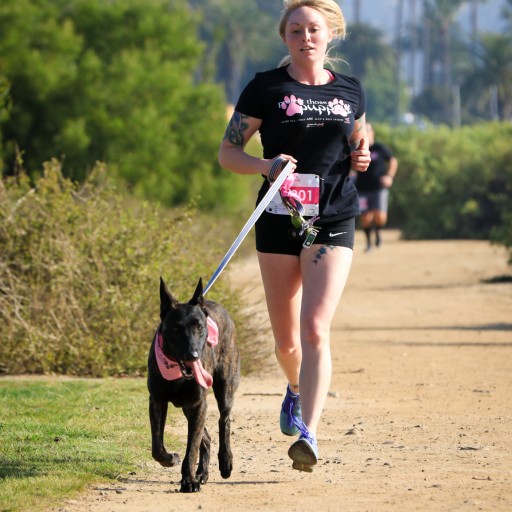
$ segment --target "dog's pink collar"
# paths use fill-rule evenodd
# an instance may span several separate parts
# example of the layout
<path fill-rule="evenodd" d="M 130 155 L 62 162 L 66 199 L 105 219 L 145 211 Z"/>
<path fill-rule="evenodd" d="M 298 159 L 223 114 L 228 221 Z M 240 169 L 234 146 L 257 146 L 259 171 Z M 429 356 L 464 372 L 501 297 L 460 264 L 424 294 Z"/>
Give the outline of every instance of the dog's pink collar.
<path fill-rule="evenodd" d="M 175 360 L 171 359 L 164 355 L 162 348 L 163 339 L 161 334 L 158 330 L 155 336 L 155 355 L 159 369 L 163 378 L 167 380 L 176 380 L 183 377 L 179 364 Z M 213 382 L 212 376 L 204 369 L 200 360 L 184 364 L 192 370 L 195 379 L 200 385 L 207 389 L 211 387 Z M 208 335 L 207 342 L 214 348 L 218 343 L 218 326 L 212 318 L 208 315 L 207 319 Z"/>

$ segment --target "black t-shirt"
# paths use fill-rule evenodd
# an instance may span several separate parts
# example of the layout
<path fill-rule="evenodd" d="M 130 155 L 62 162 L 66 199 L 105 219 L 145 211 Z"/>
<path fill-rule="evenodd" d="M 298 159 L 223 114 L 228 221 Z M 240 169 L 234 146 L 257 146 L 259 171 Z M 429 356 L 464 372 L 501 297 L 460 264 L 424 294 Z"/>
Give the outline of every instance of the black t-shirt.
<path fill-rule="evenodd" d="M 371 155 L 371 162 L 366 172 L 358 173 L 355 181 L 356 187 L 359 191 L 374 191 L 382 189 L 383 187 L 380 181 L 380 178 L 387 173 L 389 162 L 392 157 L 392 153 L 388 147 L 380 143 L 375 143 L 369 148 Z"/>
<path fill-rule="evenodd" d="M 359 119 L 365 112 L 365 96 L 360 82 L 355 78 L 333 72 L 334 80 L 324 85 L 314 86 L 302 84 L 291 78 L 284 66 L 272 70 L 256 74 L 243 91 L 236 106 L 238 112 L 262 120 L 260 131 L 264 157 L 270 159 L 281 153 L 288 154 L 297 158 L 297 173 L 316 174 L 320 176 L 320 220 L 316 223 L 321 225 L 322 221 L 348 218 L 359 214 L 357 194 L 353 181 L 348 178 L 350 167 L 350 151 L 349 138 L 353 131 L 355 119 Z M 270 186 L 265 179 L 258 196 L 258 202 Z"/>

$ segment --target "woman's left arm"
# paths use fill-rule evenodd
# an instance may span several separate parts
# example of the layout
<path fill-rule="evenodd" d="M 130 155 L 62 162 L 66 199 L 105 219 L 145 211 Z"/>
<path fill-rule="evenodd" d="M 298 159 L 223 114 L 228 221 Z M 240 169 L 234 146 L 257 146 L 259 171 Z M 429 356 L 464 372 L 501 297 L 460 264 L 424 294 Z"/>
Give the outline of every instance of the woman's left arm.
<path fill-rule="evenodd" d="M 351 169 L 361 172 L 365 172 L 370 164 L 371 158 L 370 156 L 368 138 L 366 128 L 366 118 L 364 113 L 360 118 L 355 120 L 353 132 L 349 140 L 351 148 L 356 148 L 351 153 Z"/>

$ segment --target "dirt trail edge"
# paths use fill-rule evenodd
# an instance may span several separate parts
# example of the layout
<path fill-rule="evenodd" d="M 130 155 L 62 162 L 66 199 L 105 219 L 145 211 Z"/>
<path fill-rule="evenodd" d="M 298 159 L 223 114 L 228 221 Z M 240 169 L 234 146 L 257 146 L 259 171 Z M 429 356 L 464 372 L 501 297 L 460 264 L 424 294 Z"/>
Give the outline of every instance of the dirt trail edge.
<path fill-rule="evenodd" d="M 232 414 L 234 470 L 230 480 L 220 478 L 216 458 L 218 447 L 215 403 L 210 393 L 208 428 L 212 436 L 212 460 L 209 483 L 196 495 L 179 494 L 180 467 L 165 469 L 150 460 L 136 474 L 114 484 L 93 487 L 80 498 L 66 503 L 57 510 L 68 512 L 208 511 L 345 511 L 511 511 L 512 502 L 512 283 L 485 284 L 484 280 L 508 273 L 505 251 L 481 241 L 403 242 L 396 231 L 385 231 L 383 247 L 367 254 L 363 252 L 364 242 L 358 232 L 353 269 L 332 328 L 333 381 L 318 435 L 320 460 L 312 475 L 292 470 L 287 451 L 291 440 L 279 432 L 278 415 L 285 384 L 272 358 L 266 373 L 242 379 Z M 248 303 L 258 303 L 264 308 L 256 257 L 232 264 L 230 272 L 236 284 L 249 285 Z M 185 440 L 186 430 L 182 419 L 169 428 Z"/>

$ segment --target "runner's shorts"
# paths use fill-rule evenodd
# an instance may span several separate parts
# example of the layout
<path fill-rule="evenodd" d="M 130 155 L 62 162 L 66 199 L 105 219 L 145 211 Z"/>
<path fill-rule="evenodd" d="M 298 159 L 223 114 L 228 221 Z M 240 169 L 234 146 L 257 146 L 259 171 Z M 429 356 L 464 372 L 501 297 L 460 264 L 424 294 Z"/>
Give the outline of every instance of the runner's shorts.
<path fill-rule="evenodd" d="M 293 227 L 290 216 L 286 215 L 271 214 L 267 212 L 263 213 L 256 223 L 255 227 L 256 239 L 256 248 L 259 252 L 280 254 L 299 255 L 302 250 L 310 250 L 303 247 L 305 236 L 299 237 L 299 231 Z M 336 220 L 330 223 L 322 224 L 321 228 L 314 242 L 315 245 L 339 246 L 353 249 L 355 234 L 355 217 L 343 220 Z"/>
<path fill-rule="evenodd" d="M 358 191 L 359 199 L 359 207 L 362 213 L 372 210 L 378 210 L 387 213 L 388 209 L 388 205 L 389 189 L 383 188 L 384 189 L 373 191 Z"/>

